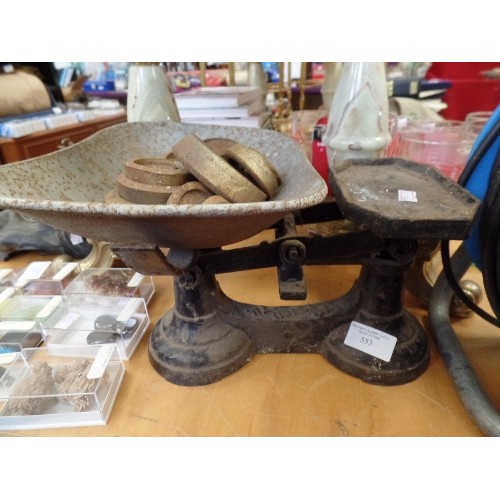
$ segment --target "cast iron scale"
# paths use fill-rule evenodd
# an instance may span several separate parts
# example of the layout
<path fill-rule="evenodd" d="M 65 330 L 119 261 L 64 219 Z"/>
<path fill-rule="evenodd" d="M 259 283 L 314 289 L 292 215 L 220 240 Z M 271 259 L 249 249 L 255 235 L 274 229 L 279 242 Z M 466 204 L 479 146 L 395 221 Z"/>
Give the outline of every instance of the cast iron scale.
<path fill-rule="evenodd" d="M 465 240 L 479 204 L 467 191 L 429 167 L 397 159 L 353 160 L 340 164 L 331 177 L 334 199 L 325 199 L 327 187 L 295 142 L 279 133 L 267 130 L 152 122 L 122 124 L 106 129 L 75 145 L 43 157 L 5 166 L 0 169 L 0 205 L 91 240 L 110 242 L 111 248 L 128 266 L 144 274 L 174 276 L 174 305 L 156 324 L 150 337 L 149 354 L 152 365 L 166 379 L 179 385 L 200 385 L 215 382 L 244 366 L 256 353 L 317 353 L 342 370 L 369 383 L 384 385 L 402 384 L 417 378 L 429 364 L 429 348 L 426 334 L 419 322 L 403 307 L 404 275 L 413 262 L 421 240 Z M 201 138 L 228 137 L 258 149 L 271 160 L 284 181 L 275 201 L 205 206 L 117 205 L 102 202 L 128 158 L 160 156 L 188 132 Z M 281 299 L 304 299 L 306 294 L 302 266 L 361 264 L 360 277 L 343 297 L 322 303 L 287 306 L 264 306 L 241 303 L 225 295 L 218 286 L 217 274 L 267 267 L 277 267 Z M 396 337 L 397 341 L 389 361 L 382 360 L 343 343 L 352 320 Z M 298 225 L 337 220 L 352 223 L 350 230 L 329 236 L 302 236 L 297 230 Z M 228 244 L 240 242 L 273 227 L 275 240 L 244 248 L 224 249 Z"/>
<path fill-rule="evenodd" d="M 421 239 L 465 239 L 478 203 L 471 195 L 430 168 L 422 165 L 397 159 L 345 162 L 331 180 L 335 197 L 312 207 L 287 215 L 274 225 L 275 239 L 255 246 L 233 249 L 172 249 L 165 255 L 158 247 L 114 248 L 115 253 L 131 267 L 145 274 L 174 274 L 175 305 L 157 324 L 150 337 L 149 354 L 151 363 L 164 378 L 179 385 L 201 385 L 215 382 L 243 366 L 257 353 L 319 353 L 338 368 L 369 383 L 384 385 L 402 384 L 417 378 L 429 365 L 429 350 L 426 333 L 416 318 L 402 307 L 405 273 L 413 262 Z M 301 300 L 307 297 L 302 265 L 362 264 L 360 276 L 349 292 L 340 298 L 323 303 L 292 306 L 256 306 L 235 301 L 223 293 L 216 280 L 216 274 L 268 267 L 277 267 L 280 297 L 285 300 Z M 389 363 L 343 343 L 352 320 L 397 337 L 397 342 Z M 326 236 L 302 236 L 297 231 L 297 225 L 347 219 L 353 223 L 350 231 Z M 421 199 L 403 210 L 397 196 L 399 185 Z"/>

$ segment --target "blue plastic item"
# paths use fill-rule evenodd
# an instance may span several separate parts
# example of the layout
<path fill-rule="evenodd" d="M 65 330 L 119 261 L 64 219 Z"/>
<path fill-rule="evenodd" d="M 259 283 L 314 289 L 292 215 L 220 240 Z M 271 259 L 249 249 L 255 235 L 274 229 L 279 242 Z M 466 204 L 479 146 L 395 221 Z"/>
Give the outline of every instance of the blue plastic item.
<path fill-rule="evenodd" d="M 99 91 L 97 92 L 111 91 L 115 90 L 114 80 L 87 80 L 83 86 L 83 91 L 86 92 Z"/>
<path fill-rule="evenodd" d="M 469 190 L 472 194 L 482 201 L 485 197 L 488 187 L 491 170 L 500 148 L 500 134 L 494 141 L 477 165 L 467 181 L 464 187 Z M 481 250 L 479 234 L 479 223 L 476 221 L 471 230 L 470 236 L 464 243 L 468 253 L 473 263 L 482 271 L 482 265 Z M 471 151 L 469 158 L 473 155 L 495 124 L 500 121 L 500 104 L 493 113 L 476 140 Z"/>

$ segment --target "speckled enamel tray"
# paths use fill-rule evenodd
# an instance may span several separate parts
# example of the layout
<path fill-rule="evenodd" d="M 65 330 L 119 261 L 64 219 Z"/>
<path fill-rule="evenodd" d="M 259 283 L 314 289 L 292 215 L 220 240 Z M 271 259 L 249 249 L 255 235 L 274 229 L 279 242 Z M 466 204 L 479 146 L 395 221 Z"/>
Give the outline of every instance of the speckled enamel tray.
<path fill-rule="evenodd" d="M 75 145 L 54 153 L 0 167 L 0 207 L 15 210 L 25 215 L 53 226 L 98 241 L 104 241 L 122 245 L 153 244 L 163 247 L 192 248 L 213 248 L 241 241 L 269 227 L 288 213 L 320 203 L 327 195 L 327 186 L 308 160 L 301 148 L 289 138 L 278 132 L 260 129 L 160 122 L 121 123 L 103 130 Z M 206 205 L 146 205 L 104 203 L 104 195 L 116 187 L 116 179 L 127 159 L 142 157 L 164 157 L 186 133 L 193 133 L 201 139 L 214 138 L 230 138 L 257 149 L 271 161 L 282 178 L 282 186 L 273 201 Z"/>

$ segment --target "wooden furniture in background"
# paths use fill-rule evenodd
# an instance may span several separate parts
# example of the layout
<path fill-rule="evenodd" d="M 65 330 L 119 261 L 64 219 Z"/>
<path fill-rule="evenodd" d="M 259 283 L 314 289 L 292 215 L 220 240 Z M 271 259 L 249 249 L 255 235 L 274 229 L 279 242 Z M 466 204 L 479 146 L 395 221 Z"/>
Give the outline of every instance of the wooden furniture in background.
<path fill-rule="evenodd" d="M 41 131 L 22 137 L 14 139 L 10 138 L 0 138 L 0 164 L 4 164 L 23 160 L 54 152 L 62 148 L 78 142 L 105 128 L 119 123 L 126 122 L 126 112 L 79 123 Z"/>

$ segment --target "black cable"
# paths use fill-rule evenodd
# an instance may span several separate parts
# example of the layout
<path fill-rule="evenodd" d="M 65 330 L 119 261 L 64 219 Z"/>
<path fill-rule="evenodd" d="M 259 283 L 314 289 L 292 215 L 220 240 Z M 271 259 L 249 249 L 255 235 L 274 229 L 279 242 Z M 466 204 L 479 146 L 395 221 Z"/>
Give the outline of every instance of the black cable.
<path fill-rule="evenodd" d="M 88 256 L 92 249 L 92 245 L 87 239 L 82 237 L 82 241 L 78 243 L 74 243 L 71 239 L 71 234 L 63 230 L 59 230 L 57 233 L 58 238 L 64 253 L 68 255 L 74 259 L 82 259 Z"/>
<path fill-rule="evenodd" d="M 500 271 L 498 255 L 498 251 L 500 240 L 500 225 L 494 221 L 500 221 L 500 150 L 499 150 L 492 165 L 487 190 L 479 210 L 477 221 L 479 229 L 479 239 L 481 255 L 483 266 L 483 279 L 486 293 L 494 313 L 499 317 L 500 307 Z M 459 299 L 474 312 L 495 326 L 500 327 L 500 321 L 478 306 L 465 294 L 453 272 L 450 259 L 449 241 L 444 239 L 441 243 L 441 254 L 444 273 L 450 286 Z M 462 186 L 466 184 L 473 172 L 496 139 L 500 136 L 500 120 L 491 129 L 468 160 L 463 172 L 457 182 Z"/>
<path fill-rule="evenodd" d="M 468 307 L 474 312 L 487 321 L 500 328 L 500 321 L 481 308 L 467 296 L 459 284 L 455 276 L 451 267 L 449 244 L 449 240 L 443 240 L 441 243 L 441 254 L 444 273 L 450 286 L 457 297 Z"/>

